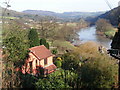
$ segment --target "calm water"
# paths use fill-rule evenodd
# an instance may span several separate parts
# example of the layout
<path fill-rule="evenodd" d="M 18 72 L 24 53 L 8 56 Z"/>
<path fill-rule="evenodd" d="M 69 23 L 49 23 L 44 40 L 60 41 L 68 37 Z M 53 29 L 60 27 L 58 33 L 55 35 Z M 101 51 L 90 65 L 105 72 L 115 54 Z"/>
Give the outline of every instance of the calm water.
<path fill-rule="evenodd" d="M 93 27 L 84 28 L 79 31 L 81 32 L 78 32 L 79 36 L 79 39 L 81 40 L 77 40 L 73 43 L 76 45 L 87 42 L 88 41 L 93 41 L 102 45 L 107 48 L 110 48 L 111 40 L 102 36 L 97 35 L 96 32 L 96 27 L 95 26 L 91 26 Z"/>

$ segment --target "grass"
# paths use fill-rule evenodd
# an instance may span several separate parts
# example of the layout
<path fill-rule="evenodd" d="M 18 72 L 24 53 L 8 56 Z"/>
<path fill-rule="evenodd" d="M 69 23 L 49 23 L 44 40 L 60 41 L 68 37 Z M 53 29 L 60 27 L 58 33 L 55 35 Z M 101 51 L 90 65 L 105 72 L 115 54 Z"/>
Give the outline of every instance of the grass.
<path fill-rule="evenodd" d="M 15 17 L 8 17 L 4 16 L 3 18 L 8 19 L 18 19 Z M 1 16 L 0 16 L 1 19 L 3 17 Z"/>
<path fill-rule="evenodd" d="M 77 23 L 67 23 L 67 27 L 68 26 L 76 27 L 77 25 Z"/>
<path fill-rule="evenodd" d="M 60 53 L 64 53 L 66 49 L 67 50 L 72 50 L 76 47 L 69 42 L 68 41 L 56 40 L 54 41 L 52 46 L 57 47 L 57 48 L 59 52 Z"/>
<path fill-rule="evenodd" d="M 105 34 L 107 37 L 112 38 L 114 37 L 116 31 L 114 30 L 108 30 L 110 31 L 106 31 Z"/>

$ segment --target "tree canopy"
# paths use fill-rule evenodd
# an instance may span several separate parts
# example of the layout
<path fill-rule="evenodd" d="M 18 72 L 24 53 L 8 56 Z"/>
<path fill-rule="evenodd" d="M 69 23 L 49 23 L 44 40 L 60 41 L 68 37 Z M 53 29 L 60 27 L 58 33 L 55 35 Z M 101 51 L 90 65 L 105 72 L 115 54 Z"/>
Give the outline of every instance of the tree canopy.
<path fill-rule="evenodd" d="M 15 68 L 18 67 L 20 68 L 24 63 L 25 59 L 27 58 L 29 45 L 28 42 L 28 31 L 26 30 L 20 30 L 22 29 L 17 26 L 15 28 L 15 25 L 13 29 L 12 27 L 9 31 L 9 27 L 8 29 L 5 29 L 5 31 L 7 30 L 10 32 L 6 32 L 3 37 L 3 55 L 4 53 L 3 61 L 4 65 L 3 63 L 3 75 L 4 73 L 3 82 L 3 86 L 4 88 L 8 88 L 11 87 L 11 88 L 15 87 L 19 87 L 20 83 L 21 83 L 20 80 L 18 73 L 15 70 Z"/>
<path fill-rule="evenodd" d="M 19 63 L 24 61 L 28 53 L 29 44 L 28 43 L 28 38 L 26 37 L 27 35 L 27 31 L 17 30 L 14 32 L 12 30 L 10 34 L 9 32 L 9 34 L 5 39 L 4 37 L 3 44 L 4 49 L 3 49 L 5 54 L 7 54 L 8 58 L 7 56 L 7 61 L 11 61 L 15 63 Z"/>

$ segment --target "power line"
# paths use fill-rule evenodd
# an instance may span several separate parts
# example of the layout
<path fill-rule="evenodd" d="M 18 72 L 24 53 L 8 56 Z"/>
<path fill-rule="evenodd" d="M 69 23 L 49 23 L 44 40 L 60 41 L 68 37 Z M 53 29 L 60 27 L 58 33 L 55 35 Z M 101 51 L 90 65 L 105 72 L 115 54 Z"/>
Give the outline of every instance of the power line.
<path fill-rule="evenodd" d="M 12 7 L 9 5 L 10 1 L 11 0 L 6 1 L 8 0 L 5 1 L 7 2 L 3 2 L 7 5 L 6 6 L 3 10 L 2 15 L 2 22 L 4 26 L 4 15 L 6 12 L 7 8 Z"/>
<path fill-rule="evenodd" d="M 7 9 L 8 8 L 12 6 L 9 5 L 10 1 L 11 0 L 6 1 L 8 0 L 5 1 L 7 2 L 3 2 L 6 4 L 6 7 L 3 12 L 2 17 L 3 17 Z"/>
<path fill-rule="evenodd" d="M 104 0 L 110 9 L 112 9 L 111 4 L 107 1 L 109 0 Z"/>

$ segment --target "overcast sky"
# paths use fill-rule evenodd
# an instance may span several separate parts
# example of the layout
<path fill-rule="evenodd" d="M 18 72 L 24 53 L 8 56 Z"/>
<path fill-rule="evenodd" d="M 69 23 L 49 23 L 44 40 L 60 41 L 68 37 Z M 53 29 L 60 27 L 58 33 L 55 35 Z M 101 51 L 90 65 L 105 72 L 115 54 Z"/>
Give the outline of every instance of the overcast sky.
<path fill-rule="evenodd" d="M 68 12 L 72 11 L 70 12 L 77 11 L 86 12 L 90 12 L 103 11 L 110 10 L 105 1 L 106 0 L 10 0 L 10 2 L 11 7 L 9 9 L 15 10 L 17 11 L 21 11 L 30 9 L 35 10 L 44 10 L 58 12 Z M 118 3 L 120 0 L 107 0 L 109 1 L 112 8 L 113 8 L 118 6 Z M 0 0 L 0 4 L 1 6 L 5 6 L 6 5 L 2 2 L 9 1 L 9 0 L 8 0 Z"/>

